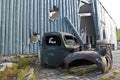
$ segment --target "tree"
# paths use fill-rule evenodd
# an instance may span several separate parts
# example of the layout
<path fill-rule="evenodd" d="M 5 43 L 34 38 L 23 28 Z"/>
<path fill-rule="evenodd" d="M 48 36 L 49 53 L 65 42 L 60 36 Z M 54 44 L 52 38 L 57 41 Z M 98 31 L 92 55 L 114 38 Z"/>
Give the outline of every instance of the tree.
<path fill-rule="evenodd" d="M 117 38 L 117 42 L 120 42 L 120 29 L 118 29 L 116 30 Z"/>

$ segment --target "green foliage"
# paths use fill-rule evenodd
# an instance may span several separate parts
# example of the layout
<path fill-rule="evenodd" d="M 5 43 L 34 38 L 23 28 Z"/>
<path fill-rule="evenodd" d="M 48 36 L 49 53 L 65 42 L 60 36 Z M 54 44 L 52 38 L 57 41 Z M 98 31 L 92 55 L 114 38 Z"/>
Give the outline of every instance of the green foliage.
<path fill-rule="evenodd" d="M 116 31 L 117 37 L 117 41 L 120 42 L 120 29 L 117 29 Z"/>
<path fill-rule="evenodd" d="M 20 69 L 24 68 L 28 66 L 32 66 L 34 61 L 35 61 L 35 57 L 25 58 L 24 56 L 23 58 L 19 58 L 18 67 L 18 69 Z"/>
<path fill-rule="evenodd" d="M 17 80 L 24 80 L 25 76 L 27 75 L 28 71 L 33 64 L 35 60 L 35 57 L 28 57 L 30 58 L 26 57 L 22 57 L 24 58 L 19 58 L 18 67 L 16 68 L 21 69 L 21 71 L 17 77 Z M 32 78 L 33 78 L 33 77 L 32 76 Z"/>
<path fill-rule="evenodd" d="M 38 64 L 35 64 L 34 69 L 34 73 L 31 79 L 29 80 L 39 80 L 39 75 L 40 69 L 44 68 L 40 66 L 42 65 Z"/>
<path fill-rule="evenodd" d="M 33 74 L 32 78 L 29 80 L 36 80 L 36 78 L 34 74 Z"/>
<path fill-rule="evenodd" d="M 120 71 L 114 71 L 112 75 L 108 77 L 103 78 L 100 80 L 111 80 L 116 79 L 114 78 L 118 75 L 120 75 Z"/>
<path fill-rule="evenodd" d="M 62 69 L 62 72 L 66 73 L 73 74 L 79 77 L 84 78 L 88 76 L 88 74 L 98 69 L 98 67 L 94 65 L 92 65 L 89 67 L 86 66 L 86 68 L 83 66 L 73 67 L 69 69 L 69 71 L 66 69 Z"/>
<path fill-rule="evenodd" d="M 31 67 L 27 67 L 24 69 L 19 71 L 21 72 L 19 73 L 16 80 L 24 80 L 26 75 L 27 75 L 28 71 L 30 68 Z"/>
<path fill-rule="evenodd" d="M 18 63 L 14 63 L 12 67 L 11 68 L 7 68 L 2 72 L 0 72 L 0 80 L 24 80 L 24 79 L 28 72 L 30 68 L 34 62 L 35 61 L 35 57 L 31 57 L 27 58 L 29 57 L 25 58 L 20 58 L 19 56 L 19 62 Z M 34 80 L 34 78 L 33 76 L 31 80 L 33 79 Z"/>
<path fill-rule="evenodd" d="M 111 80 L 115 79 L 116 75 L 112 74 L 114 75 L 112 75 L 108 77 L 103 78 L 100 80 Z"/>
<path fill-rule="evenodd" d="M 19 70 L 17 70 L 17 64 L 13 64 L 13 67 L 9 68 L 7 68 L 2 72 L 0 72 L 0 80 L 11 80 L 15 79 L 18 74 Z"/>
<path fill-rule="evenodd" d="M 120 75 L 120 71 L 115 71 L 114 70 L 113 75 Z"/>
<path fill-rule="evenodd" d="M 103 78 L 100 80 L 113 80 L 110 78 Z"/>

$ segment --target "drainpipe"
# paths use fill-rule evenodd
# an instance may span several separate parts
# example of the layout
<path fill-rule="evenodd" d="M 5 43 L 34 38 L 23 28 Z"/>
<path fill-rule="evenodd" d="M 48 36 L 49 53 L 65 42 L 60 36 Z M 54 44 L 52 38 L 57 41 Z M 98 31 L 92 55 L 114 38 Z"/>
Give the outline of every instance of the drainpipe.
<path fill-rule="evenodd" d="M 1 31 L 2 33 L 1 29 L 1 25 L 0 27 L 0 53 L 2 53 L 2 45 L 1 42 L 2 44 L 1 38 L 2 40 Z"/>
<path fill-rule="evenodd" d="M 92 13 L 94 21 L 95 28 L 96 36 L 96 40 L 101 40 L 100 31 L 100 30 L 99 26 L 100 28 L 99 24 L 99 20 L 97 19 L 99 19 L 98 15 L 97 4 L 96 0 L 91 0 L 91 5 L 92 3 L 91 9 L 92 7 Z"/>

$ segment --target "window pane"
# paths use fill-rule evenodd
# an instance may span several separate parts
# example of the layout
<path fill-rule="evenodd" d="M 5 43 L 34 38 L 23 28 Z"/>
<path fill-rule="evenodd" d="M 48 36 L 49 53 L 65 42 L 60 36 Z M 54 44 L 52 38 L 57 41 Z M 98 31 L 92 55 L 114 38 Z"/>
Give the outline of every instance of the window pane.
<path fill-rule="evenodd" d="M 75 38 L 71 36 L 65 36 L 65 41 L 67 45 L 77 45 L 77 41 L 76 38 Z"/>
<path fill-rule="evenodd" d="M 46 44 L 49 45 L 60 46 L 61 45 L 61 41 L 59 37 L 57 36 L 47 36 L 46 39 Z"/>

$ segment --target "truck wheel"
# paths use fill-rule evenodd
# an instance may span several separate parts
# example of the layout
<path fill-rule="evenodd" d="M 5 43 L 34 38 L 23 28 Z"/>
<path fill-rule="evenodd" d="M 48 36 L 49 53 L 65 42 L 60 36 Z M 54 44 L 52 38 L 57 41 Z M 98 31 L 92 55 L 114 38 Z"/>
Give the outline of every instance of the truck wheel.
<path fill-rule="evenodd" d="M 112 67 L 113 62 L 111 49 L 109 47 L 108 49 L 107 47 L 105 56 L 108 68 L 109 69 L 113 68 Z"/>
<path fill-rule="evenodd" d="M 104 58 L 106 60 L 103 60 L 104 67 L 103 65 L 102 69 L 103 67 L 102 72 L 102 73 L 106 73 L 109 72 L 109 71 L 112 67 L 113 62 L 111 50 L 110 48 L 106 48 L 105 50 L 106 52 Z M 105 61 L 105 62 L 104 63 L 104 61 Z"/>

